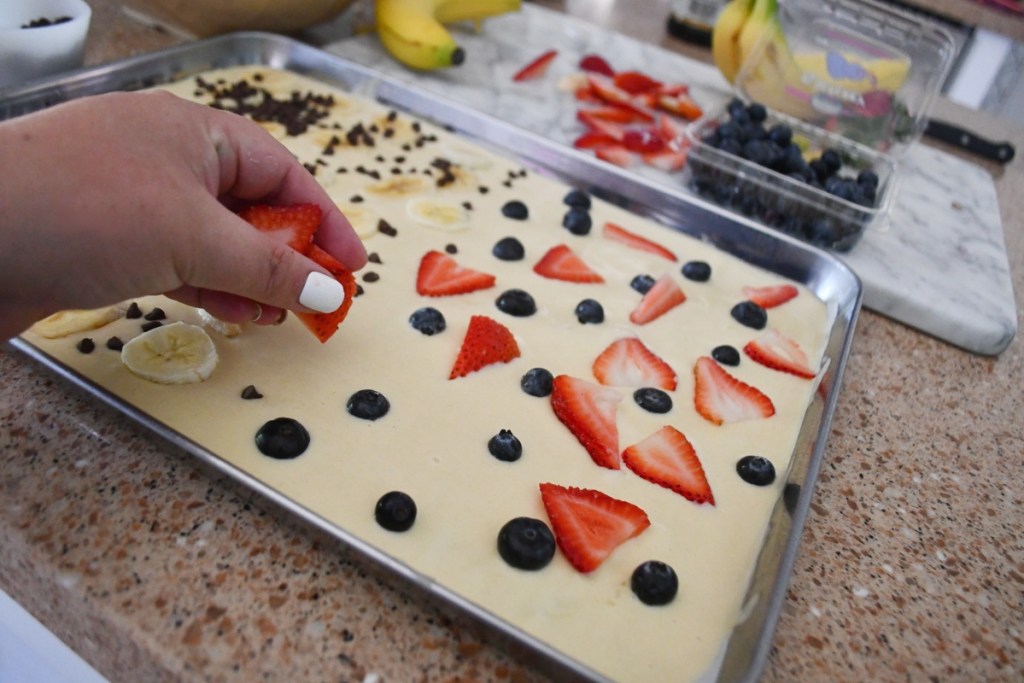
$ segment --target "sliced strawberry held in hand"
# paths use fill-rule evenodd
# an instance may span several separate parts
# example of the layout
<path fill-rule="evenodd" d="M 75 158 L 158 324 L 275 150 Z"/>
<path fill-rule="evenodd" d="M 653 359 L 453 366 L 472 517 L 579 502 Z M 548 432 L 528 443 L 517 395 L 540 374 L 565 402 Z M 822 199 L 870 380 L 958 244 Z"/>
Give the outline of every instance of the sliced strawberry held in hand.
<path fill-rule="evenodd" d="M 547 71 L 551 63 L 557 55 L 557 50 L 552 49 L 544 52 L 517 72 L 513 77 L 513 81 L 519 82 L 541 78 Z"/>
<path fill-rule="evenodd" d="M 345 296 L 342 305 L 332 313 L 296 313 L 297 318 L 318 338 L 321 343 L 325 342 L 335 333 L 346 316 L 353 302 L 357 289 L 355 278 L 344 266 L 328 253 L 314 244 L 309 246 L 307 256 L 330 273 L 343 287 Z"/>
<path fill-rule="evenodd" d="M 260 204 L 255 204 L 242 209 L 237 215 L 261 231 L 271 233 L 280 233 L 282 237 L 292 249 L 306 255 L 321 221 L 322 210 L 314 204 L 301 204 L 285 206 L 275 206 Z"/>
<path fill-rule="evenodd" d="M 670 426 L 666 426 L 642 441 L 627 448 L 622 455 L 623 461 L 629 469 L 646 480 L 674 491 L 691 501 L 699 504 L 708 503 L 714 506 L 714 498 L 701 463 L 692 445 L 682 433 Z"/>
<path fill-rule="evenodd" d="M 817 374 L 810 368 L 806 353 L 801 349 L 797 343 L 775 330 L 768 330 L 747 344 L 744 348 L 745 354 L 756 362 L 769 368 L 807 379 L 813 379 Z"/>
<path fill-rule="evenodd" d="M 750 301 L 766 309 L 775 307 L 787 302 L 799 295 L 799 292 L 795 286 L 787 284 L 779 285 L 759 287 L 754 287 L 746 286 L 742 288 L 743 295 Z"/>
<path fill-rule="evenodd" d="M 423 296 L 435 297 L 456 295 L 493 287 L 496 280 L 495 276 L 484 272 L 461 266 L 450 256 L 435 249 L 426 253 L 422 259 L 418 270 L 416 288 L 418 293 Z"/>
<path fill-rule="evenodd" d="M 511 332 L 503 325 L 485 316 L 474 314 L 471 318 L 457 358 L 450 373 L 449 380 L 459 378 L 477 371 L 491 364 L 509 362 L 520 356 L 520 349 Z"/>
<path fill-rule="evenodd" d="M 704 356 L 698 359 L 694 369 L 695 380 L 694 399 L 695 408 L 700 415 L 711 422 L 718 425 L 745 420 L 767 418 L 775 414 L 775 408 L 770 398 L 757 389 L 735 378 L 720 366 L 712 358 Z"/>
<path fill-rule="evenodd" d="M 563 244 L 551 248 L 535 265 L 533 269 L 537 274 L 547 278 L 579 283 L 604 283 L 603 277 L 592 269 L 567 246 Z"/>
<path fill-rule="evenodd" d="M 675 390 L 677 383 L 676 373 L 666 362 L 655 354 L 637 338 L 625 338 L 612 342 L 595 360 L 592 367 L 595 378 L 603 385 L 631 387 L 635 388 L 654 387 L 670 391 Z"/>
<path fill-rule="evenodd" d="M 632 312 L 629 317 L 632 322 L 639 325 L 647 324 L 663 315 L 673 308 L 685 302 L 686 297 L 683 291 L 673 279 L 670 274 L 666 273 L 659 278 Z"/>
<path fill-rule="evenodd" d="M 550 483 L 541 483 L 540 488 L 542 500 L 558 546 L 572 566 L 581 573 L 589 573 L 596 569 L 624 542 L 639 535 L 651 525 L 646 513 L 639 507 L 629 502 L 613 498 L 597 490 L 562 486 Z"/>
<path fill-rule="evenodd" d="M 677 261 L 677 257 L 668 249 L 657 243 L 641 236 L 611 222 L 606 222 L 603 226 L 602 233 L 605 238 L 624 244 L 631 248 L 654 254 L 673 262 Z"/>
<path fill-rule="evenodd" d="M 560 375 L 554 378 L 551 399 L 552 408 L 556 416 L 570 431 L 587 451 L 597 465 L 612 469 L 619 469 L 621 465 L 616 417 L 618 404 L 622 401 L 622 394 L 612 389 L 566 375 Z"/>

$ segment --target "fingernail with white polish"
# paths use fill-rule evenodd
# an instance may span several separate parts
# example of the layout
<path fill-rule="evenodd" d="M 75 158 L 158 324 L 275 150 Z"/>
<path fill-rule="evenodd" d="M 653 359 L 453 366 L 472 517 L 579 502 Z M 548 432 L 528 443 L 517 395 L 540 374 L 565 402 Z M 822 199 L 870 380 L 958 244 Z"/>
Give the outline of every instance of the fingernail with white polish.
<path fill-rule="evenodd" d="M 311 272 L 307 278 L 299 298 L 299 303 L 306 307 L 319 312 L 329 313 L 338 309 L 344 301 L 344 287 L 334 279 L 318 272 Z"/>

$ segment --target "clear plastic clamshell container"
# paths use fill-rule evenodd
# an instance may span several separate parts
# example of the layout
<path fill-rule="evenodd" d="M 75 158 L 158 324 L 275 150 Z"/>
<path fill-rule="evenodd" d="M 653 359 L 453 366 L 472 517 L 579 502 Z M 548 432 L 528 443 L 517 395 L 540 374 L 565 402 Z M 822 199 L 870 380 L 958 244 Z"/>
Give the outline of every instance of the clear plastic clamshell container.
<path fill-rule="evenodd" d="M 777 7 L 784 38 L 768 30 L 746 59 L 736 79 L 737 100 L 702 117 L 686 129 L 690 147 L 685 182 L 702 197 L 813 244 L 841 251 L 851 250 L 868 227 L 886 222 L 898 181 L 899 156 L 922 135 L 930 108 L 953 61 L 954 38 L 936 23 L 869 0 L 782 0 Z M 734 110 L 756 103 L 764 106 L 767 118 L 752 127 Z M 771 132 L 777 125 L 787 127 L 791 136 Z M 816 163 L 828 149 L 829 164 Z M 786 147 L 799 146 L 799 157 Z"/>

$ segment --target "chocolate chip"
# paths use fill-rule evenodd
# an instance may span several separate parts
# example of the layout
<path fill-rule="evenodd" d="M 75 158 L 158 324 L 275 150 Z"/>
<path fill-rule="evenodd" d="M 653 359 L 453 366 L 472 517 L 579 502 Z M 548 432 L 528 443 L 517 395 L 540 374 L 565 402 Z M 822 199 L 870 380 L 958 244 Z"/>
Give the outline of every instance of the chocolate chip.
<path fill-rule="evenodd" d="M 254 385 L 248 385 L 242 390 L 241 394 L 241 398 L 247 400 L 251 400 L 260 399 L 264 396 L 256 389 Z"/>
<path fill-rule="evenodd" d="M 456 245 L 452 243 L 450 243 L 445 246 L 445 251 L 449 254 L 453 255 L 458 253 L 458 249 Z"/>
<path fill-rule="evenodd" d="M 154 321 L 147 322 L 141 326 L 142 331 L 147 332 L 151 330 L 162 326 L 161 322 L 157 320 L 152 320 Z"/>
<path fill-rule="evenodd" d="M 398 232 L 395 228 L 386 221 L 384 219 L 380 219 L 378 223 L 378 231 L 388 236 L 392 237 L 397 236 Z"/>
<path fill-rule="evenodd" d="M 370 252 L 367 257 L 368 262 L 378 264 L 382 263 L 380 256 L 377 252 Z"/>
<path fill-rule="evenodd" d="M 167 318 L 166 314 L 162 309 L 158 307 L 154 307 L 151 311 L 144 316 L 144 319 L 148 321 L 154 321 L 163 320 Z"/>
<path fill-rule="evenodd" d="M 378 273 L 370 271 L 363 274 L 362 278 L 366 283 L 371 283 L 379 281 L 380 277 Z"/>
<path fill-rule="evenodd" d="M 141 318 L 143 314 L 141 309 L 136 302 L 132 301 L 126 312 L 126 318 L 131 319 L 136 319 Z"/>
<path fill-rule="evenodd" d="M 123 348 L 124 342 L 120 338 L 116 336 L 111 336 L 106 342 L 106 348 L 115 351 L 119 351 Z"/>
<path fill-rule="evenodd" d="M 95 344 L 92 338 L 82 338 L 76 345 L 77 350 L 84 354 L 88 354 L 92 353 L 95 349 Z"/>

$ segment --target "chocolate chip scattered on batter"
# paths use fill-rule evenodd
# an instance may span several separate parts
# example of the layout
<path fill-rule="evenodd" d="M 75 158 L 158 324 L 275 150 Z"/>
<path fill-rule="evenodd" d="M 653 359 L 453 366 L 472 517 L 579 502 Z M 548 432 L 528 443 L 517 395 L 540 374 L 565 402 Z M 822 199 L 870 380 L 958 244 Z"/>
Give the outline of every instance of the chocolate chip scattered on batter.
<path fill-rule="evenodd" d="M 381 264 L 382 260 L 377 252 L 370 252 L 367 257 L 368 262 L 377 264 Z"/>
<path fill-rule="evenodd" d="M 263 395 L 254 387 L 256 386 L 250 384 L 243 389 L 241 393 L 241 398 L 247 400 L 254 400 L 263 398 Z"/>
<path fill-rule="evenodd" d="M 124 342 L 120 338 L 116 336 L 112 336 L 107 340 L 105 344 L 106 348 L 115 351 L 119 351 L 123 348 Z"/>
<path fill-rule="evenodd" d="M 452 243 L 448 243 L 450 244 L 445 245 L 445 249 L 446 253 L 453 255 L 458 253 L 458 249 L 456 245 Z"/>
<path fill-rule="evenodd" d="M 397 236 L 398 232 L 393 226 L 383 219 L 380 219 L 377 227 L 379 232 L 383 234 L 388 236 L 393 237 Z"/>
<path fill-rule="evenodd" d="M 137 302 L 132 301 L 126 312 L 126 318 L 131 319 L 137 319 L 142 317 L 143 313 Z"/>
<path fill-rule="evenodd" d="M 362 277 L 363 281 L 369 283 L 373 283 L 379 281 L 380 275 L 373 271 L 369 271 L 364 273 Z"/>
<path fill-rule="evenodd" d="M 95 344 L 92 338 L 82 338 L 76 345 L 76 349 L 80 352 L 84 354 L 88 354 L 92 353 L 95 349 Z"/>
<path fill-rule="evenodd" d="M 364 201 L 364 198 L 360 195 L 356 194 L 356 195 L 351 196 L 349 201 L 352 203 L 360 203 Z"/>
<path fill-rule="evenodd" d="M 145 323 L 141 325 L 141 329 L 144 333 L 163 325 L 159 320 L 154 320 Z"/>
<path fill-rule="evenodd" d="M 148 321 L 156 321 L 163 320 L 167 318 L 165 311 L 159 307 L 154 307 L 151 311 L 144 316 L 144 319 Z"/>

